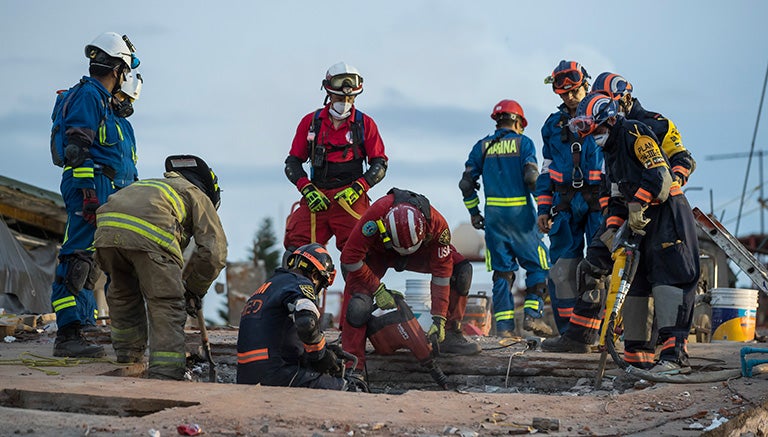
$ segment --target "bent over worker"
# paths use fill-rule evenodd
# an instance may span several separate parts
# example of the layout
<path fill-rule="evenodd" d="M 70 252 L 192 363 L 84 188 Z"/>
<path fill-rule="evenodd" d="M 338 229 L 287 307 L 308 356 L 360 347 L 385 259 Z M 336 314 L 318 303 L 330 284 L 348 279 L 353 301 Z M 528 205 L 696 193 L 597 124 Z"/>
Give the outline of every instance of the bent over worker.
<path fill-rule="evenodd" d="M 469 355 L 479 353 L 481 346 L 466 339 L 461 330 L 461 323 L 466 309 L 467 297 L 471 284 L 472 272 L 471 263 L 459 254 L 451 244 L 450 230 L 444 217 L 431 205 L 425 196 L 410 191 L 393 188 L 383 197 L 373 203 L 353 229 L 349 239 L 341 254 L 342 270 L 345 274 L 345 285 L 341 316 L 342 330 L 342 347 L 358 357 L 358 369 L 362 369 L 365 363 L 366 328 L 351 326 L 347 314 L 349 302 L 353 295 L 359 293 L 372 296 L 377 306 L 382 309 L 391 309 L 397 306 L 391 293 L 400 293 L 386 288 L 381 279 L 389 268 L 393 268 L 397 271 L 409 271 L 432 274 L 430 281 L 432 325 L 427 334 L 439 343 L 440 352 Z"/>
<path fill-rule="evenodd" d="M 632 232 L 642 236 L 639 248 L 639 264 L 624 305 L 624 357 L 629 364 L 656 372 L 673 373 L 688 370 L 687 340 L 692 321 L 695 292 L 700 272 L 698 243 L 694 219 L 688 201 L 673 176 L 668 161 L 658 145 L 650 128 L 636 120 L 628 120 L 619 114 L 617 102 L 601 93 L 591 93 L 579 104 L 576 117 L 570 122 L 570 127 L 582 137 L 591 134 L 600 139 L 597 143 L 603 147 L 608 178 L 618 189 L 626 202 L 627 219 Z M 662 347 L 657 363 L 654 354 L 655 344 L 650 341 L 650 327 L 655 322 Z"/>
<path fill-rule="evenodd" d="M 312 243 L 299 248 L 287 258 L 288 268 L 277 268 L 274 273 L 248 300 L 242 312 L 238 336 L 237 350 L 238 354 L 237 383 L 342 390 L 346 387 L 345 380 L 340 376 L 342 368 L 334 351 L 326 344 L 326 340 L 319 328 L 320 311 L 317 306 L 318 298 L 325 288 L 333 284 L 336 272 L 331 257 L 323 246 L 317 243 Z"/>
<path fill-rule="evenodd" d="M 217 211 L 220 201 L 218 178 L 202 159 L 191 155 L 174 155 L 166 158 L 164 178 L 138 181 L 112 195 L 107 203 L 97 210 L 97 227 L 95 241 L 97 261 L 108 276 L 107 300 L 111 318 L 111 336 L 118 363 L 142 362 L 149 339 L 149 378 L 180 380 L 184 378 L 186 364 L 184 328 L 187 314 L 196 317 L 202 298 L 225 265 L 227 252 L 225 235 Z M 182 253 L 193 236 L 196 246 L 182 273 L 184 262 Z"/>
<path fill-rule="evenodd" d="M 336 246 L 341 252 L 351 230 L 371 202 L 366 192 L 385 177 L 387 166 L 387 158 L 377 125 L 372 119 L 354 106 L 356 97 L 363 91 L 363 79 L 357 69 L 341 61 L 330 67 L 322 83 L 326 95 L 324 107 L 304 116 L 297 127 L 285 168 L 286 176 L 302 194 L 300 205 L 287 219 L 284 246 L 286 250 L 284 259 L 300 246 L 312 242 L 317 242 L 325 246 L 333 235 L 336 240 Z M 310 161 L 310 172 L 309 177 L 303 168 L 305 161 Z M 369 167 L 364 171 L 365 162 Z"/>
<path fill-rule="evenodd" d="M 75 357 L 101 357 L 105 355 L 103 347 L 86 339 L 82 332 L 83 325 L 95 323 L 94 314 L 96 307 L 93 289 L 100 273 L 93 263 L 93 243 L 96 221 L 95 211 L 117 189 L 131 182 L 126 180 L 129 174 L 135 174 L 135 162 L 122 152 L 127 147 L 120 120 L 113 109 L 112 96 L 117 93 L 131 69 L 140 66 L 127 37 L 109 31 L 98 36 L 85 47 L 85 55 L 89 60 L 89 76 L 82 77 L 78 84 L 58 95 L 52 116 L 51 150 L 54 163 L 63 167 L 60 187 L 67 211 L 67 224 L 51 294 L 52 307 L 56 314 L 58 329 L 53 352 L 54 356 Z"/>
<path fill-rule="evenodd" d="M 485 230 L 486 250 L 486 263 L 493 272 L 493 304 L 497 335 L 504 337 L 514 336 L 514 297 L 512 293 L 516 272 L 521 265 L 526 273 L 526 290 L 523 328 L 542 336 L 553 336 L 553 331 L 543 319 L 544 300 L 547 289 L 546 282 L 549 266 L 548 251 L 536 226 L 536 215 L 531 197 L 539 174 L 533 142 L 522 133 L 527 124 L 522 107 L 515 100 L 502 100 L 494 106 L 491 117 L 496 123 L 496 131 L 476 143 L 470 153 L 459 185 L 474 228 Z M 482 176 L 485 199 L 485 217 L 479 212 L 478 179 Z"/>

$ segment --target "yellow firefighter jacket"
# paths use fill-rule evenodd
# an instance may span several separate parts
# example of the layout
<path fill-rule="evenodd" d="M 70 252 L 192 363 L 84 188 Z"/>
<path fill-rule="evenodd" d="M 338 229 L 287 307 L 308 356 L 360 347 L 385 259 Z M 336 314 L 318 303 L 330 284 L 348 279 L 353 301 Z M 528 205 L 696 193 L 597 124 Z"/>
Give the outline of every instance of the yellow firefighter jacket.
<path fill-rule="evenodd" d="M 227 242 L 219 217 L 210 199 L 198 188 L 175 172 L 167 172 L 164 179 L 149 179 L 137 181 L 111 195 L 106 203 L 97 209 L 97 228 L 94 241 L 95 248 L 114 247 L 151 252 L 161 251 L 170 255 L 181 268 L 184 264 L 182 252 L 193 236 L 197 247 L 184 269 L 183 278 L 189 291 L 203 296 L 225 265 L 227 252 Z"/>

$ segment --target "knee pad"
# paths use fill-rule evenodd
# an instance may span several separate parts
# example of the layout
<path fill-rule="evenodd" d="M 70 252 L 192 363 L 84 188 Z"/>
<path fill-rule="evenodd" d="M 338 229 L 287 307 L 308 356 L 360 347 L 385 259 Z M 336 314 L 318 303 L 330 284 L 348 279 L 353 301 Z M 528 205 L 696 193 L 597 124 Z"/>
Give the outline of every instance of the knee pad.
<path fill-rule="evenodd" d="M 585 259 L 579 262 L 576 269 L 577 285 L 577 290 L 582 301 L 590 303 L 598 303 L 601 297 L 602 291 L 605 287 L 604 283 L 605 275 L 609 272 L 594 265 Z"/>
<path fill-rule="evenodd" d="M 557 298 L 562 300 L 569 299 L 576 299 L 578 295 L 576 274 L 578 265 L 581 260 L 580 258 L 560 258 L 552 267 L 550 271 L 550 277 L 555 287 L 555 293 Z"/>
<path fill-rule="evenodd" d="M 649 297 L 641 296 L 627 296 L 624 304 L 622 313 L 624 328 L 624 339 L 630 341 L 649 342 L 651 337 L 654 316 L 652 303 Z"/>
<path fill-rule="evenodd" d="M 494 269 L 492 276 L 492 281 L 495 283 L 498 279 L 503 279 L 507 281 L 510 288 L 512 287 L 515 281 L 516 277 L 515 272 L 511 271 L 505 272 L 495 271 Z"/>
<path fill-rule="evenodd" d="M 84 288 L 94 267 L 92 257 L 89 252 L 77 250 L 71 255 L 67 257 L 67 267 L 64 279 L 64 283 L 71 294 L 77 296 L 80 291 Z"/>
<path fill-rule="evenodd" d="M 471 285 L 473 273 L 471 264 L 469 260 L 466 259 L 454 265 L 453 269 L 453 273 L 450 279 L 450 289 L 460 296 L 468 296 Z"/>
<path fill-rule="evenodd" d="M 652 288 L 652 293 L 654 300 L 654 307 L 658 328 L 671 327 L 678 325 L 683 305 L 683 289 L 668 285 L 659 285 Z"/>
<path fill-rule="evenodd" d="M 353 327 L 358 328 L 366 326 L 373 310 L 373 301 L 372 297 L 366 294 L 356 293 L 349 300 L 346 311 L 346 318 L 348 323 Z"/>

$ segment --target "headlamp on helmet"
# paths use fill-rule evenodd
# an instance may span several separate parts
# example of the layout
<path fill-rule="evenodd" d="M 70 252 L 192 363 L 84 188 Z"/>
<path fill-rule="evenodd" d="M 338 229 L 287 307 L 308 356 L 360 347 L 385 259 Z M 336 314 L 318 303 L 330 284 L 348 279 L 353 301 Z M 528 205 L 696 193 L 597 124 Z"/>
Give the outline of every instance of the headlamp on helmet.
<path fill-rule="evenodd" d="M 582 85 L 587 79 L 592 78 L 588 74 L 585 68 L 575 61 L 568 61 L 562 60 L 549 76 L 544 81 L 545 84 L 552 84 L 553 91 L 558 94 L 564 94 Z"/>
<path fill-rule="evenodd" d="M 618 116 L 618 106 L 615 100 L 601 93 L 589 93 L 579 104 L 576 111 L 576 116 L 570 120 L 568 124 L 571 131 L 578 134 L 580 137 L 584 137 L 592 133 L 599 126 L 612 117 Z"/>

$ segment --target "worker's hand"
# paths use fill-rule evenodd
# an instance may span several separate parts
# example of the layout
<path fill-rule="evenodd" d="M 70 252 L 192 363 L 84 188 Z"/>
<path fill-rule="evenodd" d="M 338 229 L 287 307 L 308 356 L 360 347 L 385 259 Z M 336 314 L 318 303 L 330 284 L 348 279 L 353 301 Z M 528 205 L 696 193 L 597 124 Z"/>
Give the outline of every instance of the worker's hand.
<path fill-rule="evenodd" d="M 445 330 L 446 318 L 438 315 L 433 315 L 432 317 L 433 323 L 428 331 L 427 335 L 430 341 L 440 343 L 445 340 Z"/>
<path fill-rule="evenodd" d="M 674 179 L 678 182 L 681 187 L 685 185 L 686 184 L 688 179 L 686 176 L 679 172 L 674 172 L 673 175 Z"/>
<path fill-rule="evenodd" d="M 613 246 L 613 242 L 615 235 L 617 231 L 616 228 L 609 228 L 598 237 L 601 242 L 610 250 L 611 250 Z"/>
<path fill-rule="evenodd" d="M 333 375 L 340 375 L 342 368 L 340 362 L 337 356 L 334 352 L 327 348 L 326 348 L 322 356 L 319 360 L 310 362 L 311 367 L 316 371 L 320 373 L 327 373 Z"/>
<path fill-rule="evenodd" d="M 310 183 L 305 186 L 301 191 L 302 194 L 307 201 L 309 208 L 311 212 L 318 212 L 322 211 L 327 210 L 330 205 L 330 201 L 325 194 L 318 190 L 314 185 L 315 184 Z"/>
<path fill-rule="evenodd" d="M 543 214 L 538 216 L 537 221 L 537 225 L 540 232 L 545 233 L 545 234 L 549 232 L 551 228 L 551 216 L 548 214 Z"/>
<path fill-rule="evenodd" d="M 474 228 L 479 230 L 483 230 L 485 225 L 484 221 L 484 217 L 479 213 L 478 213 L 471 216 L 471 221 Z"/>
<path fill-rule="evenodd" d="M 335 200 L 340 201 L 344 201 L 350 205 L 354 204 L 365 192 L 365 189 L 360 182 L 356 181 L 353 184 L 343 190 L 339 191 L 334 197 Z"/>
<path fill-rule="evenodd" d="M 387 289 L 384 283 L 380 283 L 379 287 L 376 290 L 373 295 L 376 304 L 381 310 L 393 309 L 397 307 L 397 303 L 395 299 L 396 294 L 397 295 L 403 298 L 403 294 L 399 291 Z"/>
<path fill-rule="evenodd" d="M 92 225 L 96 226 L 96 211 L 100 205 L 98 199 L 95 189 L 89 188 L 82 189 L 83 195 L 82 216 L 84 220 L 85 220 Z"/>
<path fill-rule="evenodd" d="M 638 202 L 629 202 L 627 205 L 629 213 L 628 222 L 629 220 L 629 225 L 633 232 L 639 235 L 645 235 L 646 233 L 644 229 L 651 220 L 645 217 L 644 213 L 648 207 L 647 205 L 643 205 Z"/>
<path fill-rule="evenodd" d="M 187 290 L 184 295 L 185 301 L 185 308 L 188 315 L 194 318 L 197 318 L 197 313 L 202 307 L 202 298 L 197 294 Z"/>

